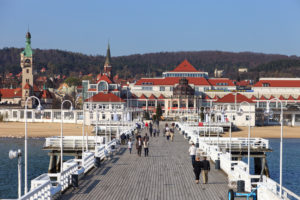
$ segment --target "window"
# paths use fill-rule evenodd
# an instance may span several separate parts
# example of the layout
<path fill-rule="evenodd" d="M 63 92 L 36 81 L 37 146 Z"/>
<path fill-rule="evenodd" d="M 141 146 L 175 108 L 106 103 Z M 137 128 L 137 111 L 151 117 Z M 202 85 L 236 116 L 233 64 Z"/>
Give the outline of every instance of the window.
<path fill-rule="evenodd" d="M 93 119 L 93 113 L 90 113 L 90 119 Z"/>
<path fill-rule="evenodd" d="M 233 115 L 233 121 L 235 121 L 235 115 Z"/>
<path fill-rule="evenodd" d="M 26 73 L 29 73 L 29 69 L 26 69 Z"/>
<path fill-rule="evenodd" d="M 13 111 L 13 118 L 17 118 L 18 114 L 17 111 Z"/>
<path fill-rule="evenodd" d="M 108 90 L 108 86 L 106 82 L 101 81 L 98 85 L 98 91 L 101 91 Z"/>
<path fill-rule="evenodd" d="M 249 121 L 250 118 L 249 115 L 246 115 L 245 117 L 246 121 Z"/>
<path fill-rule="evenodd" d="M 102 114 L 102 119 L 105 119 L 105 114 Z"/>
<path fill-rule="evenodd" d="M 269 83 L 263 83 L 262 86 L 265 87 L 269 87 Z"/>
<path fill-rule="evenodd" d="M 173 91 L 173 87 L 170 87 L 170 91 Z"/>
<path fill-rule="evenodd" d="M 143 85 L 142 90 L 150 91 L 154 88 L 148 86 L 144 86 Z"/>
<path fill-rule="evenodd" d="M 148 106 L 155 106 L 155 101 L 148 101 Z"/>
<path fill-rule="evenodd" d="M 26 83 L 29 83 L 29 79 L 26 79 Z"/>
<path fill-rule="evenodd" d="M 160 91 L 165 91 L 165 87 L 163 86 L 161 86 L 160 89 Z"/>

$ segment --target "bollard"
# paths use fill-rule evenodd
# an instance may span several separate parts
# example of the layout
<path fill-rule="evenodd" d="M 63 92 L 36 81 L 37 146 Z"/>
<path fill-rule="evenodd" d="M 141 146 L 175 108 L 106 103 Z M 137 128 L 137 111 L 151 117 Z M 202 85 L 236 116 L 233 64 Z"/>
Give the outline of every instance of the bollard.
<path fill-rule="evenodd" d="M 245 190 L 245 181 L 243 180 L 238 180 L 237 183 L 237 192 L 244 192 Z"/>
<path fill-rule="evenodd" d="M 100 168 L 101 164 L 100 157 L 95 157 L 94 161 L 94 165 L 96 168 Z"/>
<path fill-rule="evenodd" d="M 77 188 L 78 186 L 78 174 L 72 174 L 71 177 L 71 183 L 72 187 Z"/>
<path fill-rule="evenodd" d="M 215 160 L 215 169 L 220 170 L 220 160 L 218 159 L 219 160 Z"/>
<path fill-rule="evenodd" d="M 199 143 L 197 142 L 196 144 L 196 148 L 199 148 Z"/>

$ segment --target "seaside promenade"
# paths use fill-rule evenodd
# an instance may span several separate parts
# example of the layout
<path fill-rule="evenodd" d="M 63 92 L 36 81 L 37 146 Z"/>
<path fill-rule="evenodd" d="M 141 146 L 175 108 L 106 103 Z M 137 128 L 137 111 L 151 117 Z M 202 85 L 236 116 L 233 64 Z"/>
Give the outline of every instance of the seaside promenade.
<path fill-rule="evenodd" d="M 149 200 L 170 199 L 196 199 L 219 200 L 223 200 L 227 199 L 228 184 L 226 175 L 220 170 L 216 170 L 211 162 L 211 170 L 209 174 L 209 184 L 195 184 L 194 175 L 190 157 L 188 153 L 189 144 L 183 137 L 176 132 L 174 142 L 168 141 L 162 135 L 150 138 L 149 157 L 138 157 L 136 151 L 134 143 L 132 155 L 130 154 L 126 146 L 122 146 L 119 152 L 113 158 L 102 163 L 101 167 L 92 169 L 84 178 L 80 180 L 79 188 L 75 189 L 69 188 L 59 199 L 127 199 L 138 200 L 145 199 Z M 142 135 L 146 132 L 144 128 Z"/>

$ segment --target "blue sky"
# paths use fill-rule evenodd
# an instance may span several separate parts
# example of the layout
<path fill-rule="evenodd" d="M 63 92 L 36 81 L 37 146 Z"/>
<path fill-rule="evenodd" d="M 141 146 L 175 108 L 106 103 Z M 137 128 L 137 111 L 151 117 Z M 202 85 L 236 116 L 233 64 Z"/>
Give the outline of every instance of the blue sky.
<path fill-rule="evenodd" d="M 7 47 L 25 47 L 25 35 L 29 24 L 32 37 L 32 47 L 43 49 L 58 49 L 84 53 L 84 54 L 105 55 L 108 40 L 110 40 L 112 56 L 127 55 L 141 53 L 168 51 L 192 51 L 211 50 L 232 51 L 236 52 L 247 51 L 270 53 L 278 53 L 288 55 L 300 55 L 300 0 L 184 0 L 119 0 L 99 1 L 93 0 L 82 1 L 70 0 L 54 0 L 50 1 L 32 0 L 19 1 L 15 0 L 0 0 L 0 48 Z"/>

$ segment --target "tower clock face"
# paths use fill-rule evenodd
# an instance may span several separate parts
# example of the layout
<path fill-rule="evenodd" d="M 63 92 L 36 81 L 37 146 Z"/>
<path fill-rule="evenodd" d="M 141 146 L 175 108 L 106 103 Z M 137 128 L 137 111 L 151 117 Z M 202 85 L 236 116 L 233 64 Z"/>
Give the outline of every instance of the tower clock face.
<path fill-rule="evenodd" d="M 26 59 L 24 65 L 26 67 L 30 67 L 30 59 Z"/>

